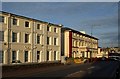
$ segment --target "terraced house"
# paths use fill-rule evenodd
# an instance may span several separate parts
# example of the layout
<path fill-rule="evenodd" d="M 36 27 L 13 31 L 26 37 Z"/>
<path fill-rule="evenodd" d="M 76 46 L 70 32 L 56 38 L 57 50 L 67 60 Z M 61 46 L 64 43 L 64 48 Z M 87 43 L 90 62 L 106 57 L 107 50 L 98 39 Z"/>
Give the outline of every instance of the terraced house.
<path fill-rule="evenodd" d="M 11 64 L 15 62 L 16 60 L 22 62 L 20 63 L 38 62 L 53 61 L 60 60 L 61 52 L 61 29 L 62 25 L 59 25 L 46 22 L 31 18 L 14 14 L 2 11 L 0 14 L 0 28 L 1 26 L 0 34 L 1 34 L 0 36 L 2 36 L 0 40 L 1 41 L 2 49 L 0 51 L 0 55 L 2 59 L 1 63 L 6 64 Z"/>
<path fill-rule="evenodd" d="M 61 33 L 62 37 L 62 39 L 61 43 L 62 41 L 62 46 L 61 51 L 62 49 L 62 55 L 66 56 L 67 57 L 71 57 L 75 58 L 77 57 L 81 58 L 79 57 L 88 58 L 92 58 L 97 57 L 98 49 L 98 39 L 94 37 L 89 35 L 75 30 L 70 28 L 64 27 L 62 29 L 62 35 Z"/>

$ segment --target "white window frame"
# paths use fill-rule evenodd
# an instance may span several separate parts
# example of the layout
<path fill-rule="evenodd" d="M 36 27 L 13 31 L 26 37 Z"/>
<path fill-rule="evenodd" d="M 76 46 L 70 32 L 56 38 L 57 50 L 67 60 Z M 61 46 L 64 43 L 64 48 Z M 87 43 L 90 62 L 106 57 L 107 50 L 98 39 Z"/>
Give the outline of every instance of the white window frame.
<path fill-rule="evenodd" d="M 52 27 L 50 26 L 47 26 L 47 32 L 52 32 L 50 31 L 52 31 Z M 48 27 L 49 27 L 49 31 L 48 31 Z"/>
<path fill-rule="evenodd" d="M 25 28 L 30 28 L 30 23 L 29 21 L 24 21 L 24 26 Z M 28 22 L 28 24 L 29 22 L 28 27 L 26 27 L 26 22 Z"/>
<path fill-rule="evenodd" d="M 40 44 L 43 45 L 43 35 L 40 35 Z"/>
<path fill-rule="evenodd" d="M 1 39 L 0 37 L 1 40 L 0 41 L 4 42 L 5 40 L 5 36 L 4 38 L 5 34 L 5 31 L 0 30 L 2 31 L 0 31 L 1 33 Z"/>
<path fill-rule="evenodd" d="M 26 50 L 24 50 L 24 55 L 23 53 L 24 57 L 24 63 L 26 63 L 30 61 L 30 56 L 29 58 L 30 53 L 29 55 L 30 51 Z M 25 62 L 25 51 L 28 51 L 28 61 Z"/>
<path fill-rule="evenodd" d="M 41 35 L 39 34 L 36 35 L 40 37 L 39 39 L 39 43 L 37 42 L 38 40 L 37 36 L 36 38 L 36 42 L 37 44 L 41 44 Z"/>
<path fill-rule="evenodd" d="M 4 50 L 0 50 L 1 51 L 1 55 L 4 55 L 2 56 L 1 56 L 0 60 L 2 61 L 0 63 L 4 64 L 5 58 L 5 57 L 4 53 L 5 55 Z"/>
<path fill-rule="evenodd" d="M 49 37 L 49 44 L 46 45 L 52 45 L 52 37 Z M 47 40 L 48 42 L 48 39 Z"/>
<path fill-rule="evenodd" d="M 16 57 L 15 61 L 17 59 L 17 51 L 16 50 L 12 50 L 12 56 L 11 60 L 13 61 L 13 51 L 15 51 L 16 53 Z"/>
<path fill-rule="evenodd" d="M 0 22 L 2 23 L 6 23 L 6 17 L 2 15 L 0 16 L 3 17 L 4 17 L 4 22 Z"/>
<path fill-rule="evenodd" d="M 40 30 L 44 29 L 43 28 L 42 24 L 40 24 Z"/>
<path fill-rule="evenodd" d="M 24 43 L 30 43 L 30 33 L 25 33 L 24 36 Z M 25 42 L 25 34 L 29 34 L 29 38 L 28 42 Z"/>
<path fill-rule="evenodd" d="M 19 26 L 19 19 L 15 18 L 12 18 L 12 25 L 16 26 Z M 16 19 L 17 20 L 17 24 L 15 25 L 13 23 L 13 19 Z"/>
<path fill-rule="evenodd" d="M 18 41 L 19 43 L 19 36 L 18 32 L 16 32 L 12 31 L 12 37 L 13 37 L 13 33 L 16 33 L 17 37 L 15 38 L 18 39 L 14 42 L 13 42 L 13 38 L 12 39 L 12 43 L 17 43 Z"/>

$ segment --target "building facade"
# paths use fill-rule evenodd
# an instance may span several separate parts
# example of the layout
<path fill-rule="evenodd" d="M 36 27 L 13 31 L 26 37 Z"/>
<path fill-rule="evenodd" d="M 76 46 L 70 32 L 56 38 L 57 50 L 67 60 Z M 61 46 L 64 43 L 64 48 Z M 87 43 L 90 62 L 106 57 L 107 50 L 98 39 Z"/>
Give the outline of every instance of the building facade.
<path fill-rule="evenodd" d="M 108 58 L 109 50 L 109 48 L 104 48 L 98 47 L 98 51 L 97 58 L 101 58 L 104 57 Z"/>
<path fill-rule="evenodd" d="M 74 30 L 70 28 L 63 27 L 62 30 L 62 35 L 61 33 L 62 38 L 62 42 L 61 40 L 63 47 L 62 45 L 61 51 L 62 49 L 62 55 L 66 56 L 67 57 L 74 57 L 74 58 L 78 57 L 81 58 L 79 57 L 88 58 L 93 58 L 97 56 L 98 50 L 98 39 L 89 35 L 82 33 L 78 31 Z"/>
<path fill-rule="evenodd" d="M 37 62 L 53 61 L 60 60 L 61 52 L 61 29 L 62 25 L 59 25 L 46 22 L 30 18 L 23 16 L 18 15 L 6 12 L 1 12 L 0 15 L 0 28 L 1 26 L 0 32 L 1 40 L 0 38 L 2 49 L 0 49 L 0 55 L 2 60 L 0 62 L 4 64 L 9 64 L 17 60 L 18 60 L 22 63 Z"/>

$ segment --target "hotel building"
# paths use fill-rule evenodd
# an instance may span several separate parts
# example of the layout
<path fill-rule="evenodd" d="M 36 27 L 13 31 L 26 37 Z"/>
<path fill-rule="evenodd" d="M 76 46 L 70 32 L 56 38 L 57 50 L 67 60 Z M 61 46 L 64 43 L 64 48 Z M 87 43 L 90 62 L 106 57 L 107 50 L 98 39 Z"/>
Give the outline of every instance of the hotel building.
<path fill-rule="evenodd" d="M 46 22 L 35 19 L 30 18 L 23 16 L 18 15 L 2 11 L 0 14 L 0 37 L 1 35 L 0 40 L 2 50 L 1 48 L 0 51 L 0 55 L 2 60 L 0 62 L 4 64 L 11 64 L 15 61 L 18 60 L 22 63 L 41 62 L 52 61 L 56 61 L 61 60 L 60 55 L 61 57 L 61 29 L 62 25 L 59 25 Z"/>
<path fill-rule="evenodd" d="M 81 58 L 79 57 L 88 58 L 92 58 L 97 56 L 98 50 L 98 39 L 92 36 L 88 35 L 84 33 L 82 33 L 78 31 L 71 29 L 72 28 L 63 27 L 62 30 L 62 35 L 61 33 L 62 39 L 61 41 L 62 45 L 62 49 L 61 47 L 62 54 L 63 56 L 70 57 L 74 57 L 74 58 L 78 57 Z"/>

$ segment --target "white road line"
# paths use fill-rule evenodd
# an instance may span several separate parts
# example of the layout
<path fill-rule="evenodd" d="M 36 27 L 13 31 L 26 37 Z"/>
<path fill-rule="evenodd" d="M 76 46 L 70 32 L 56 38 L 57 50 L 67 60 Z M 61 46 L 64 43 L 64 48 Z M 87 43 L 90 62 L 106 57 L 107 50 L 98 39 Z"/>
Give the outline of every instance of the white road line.
<path fill-rule="evenodd" d="M 80 69 L 80 71 L 70 74 L 65 77 L 67 77 L 80 73 L 84 72 L 86 71 L 81 71 Z"/>
<path fill-rule="evenodd" d="M 91 69 L 96 68 L 93 66 L 91 67 L 89 67 L 88 70 Z"/>

